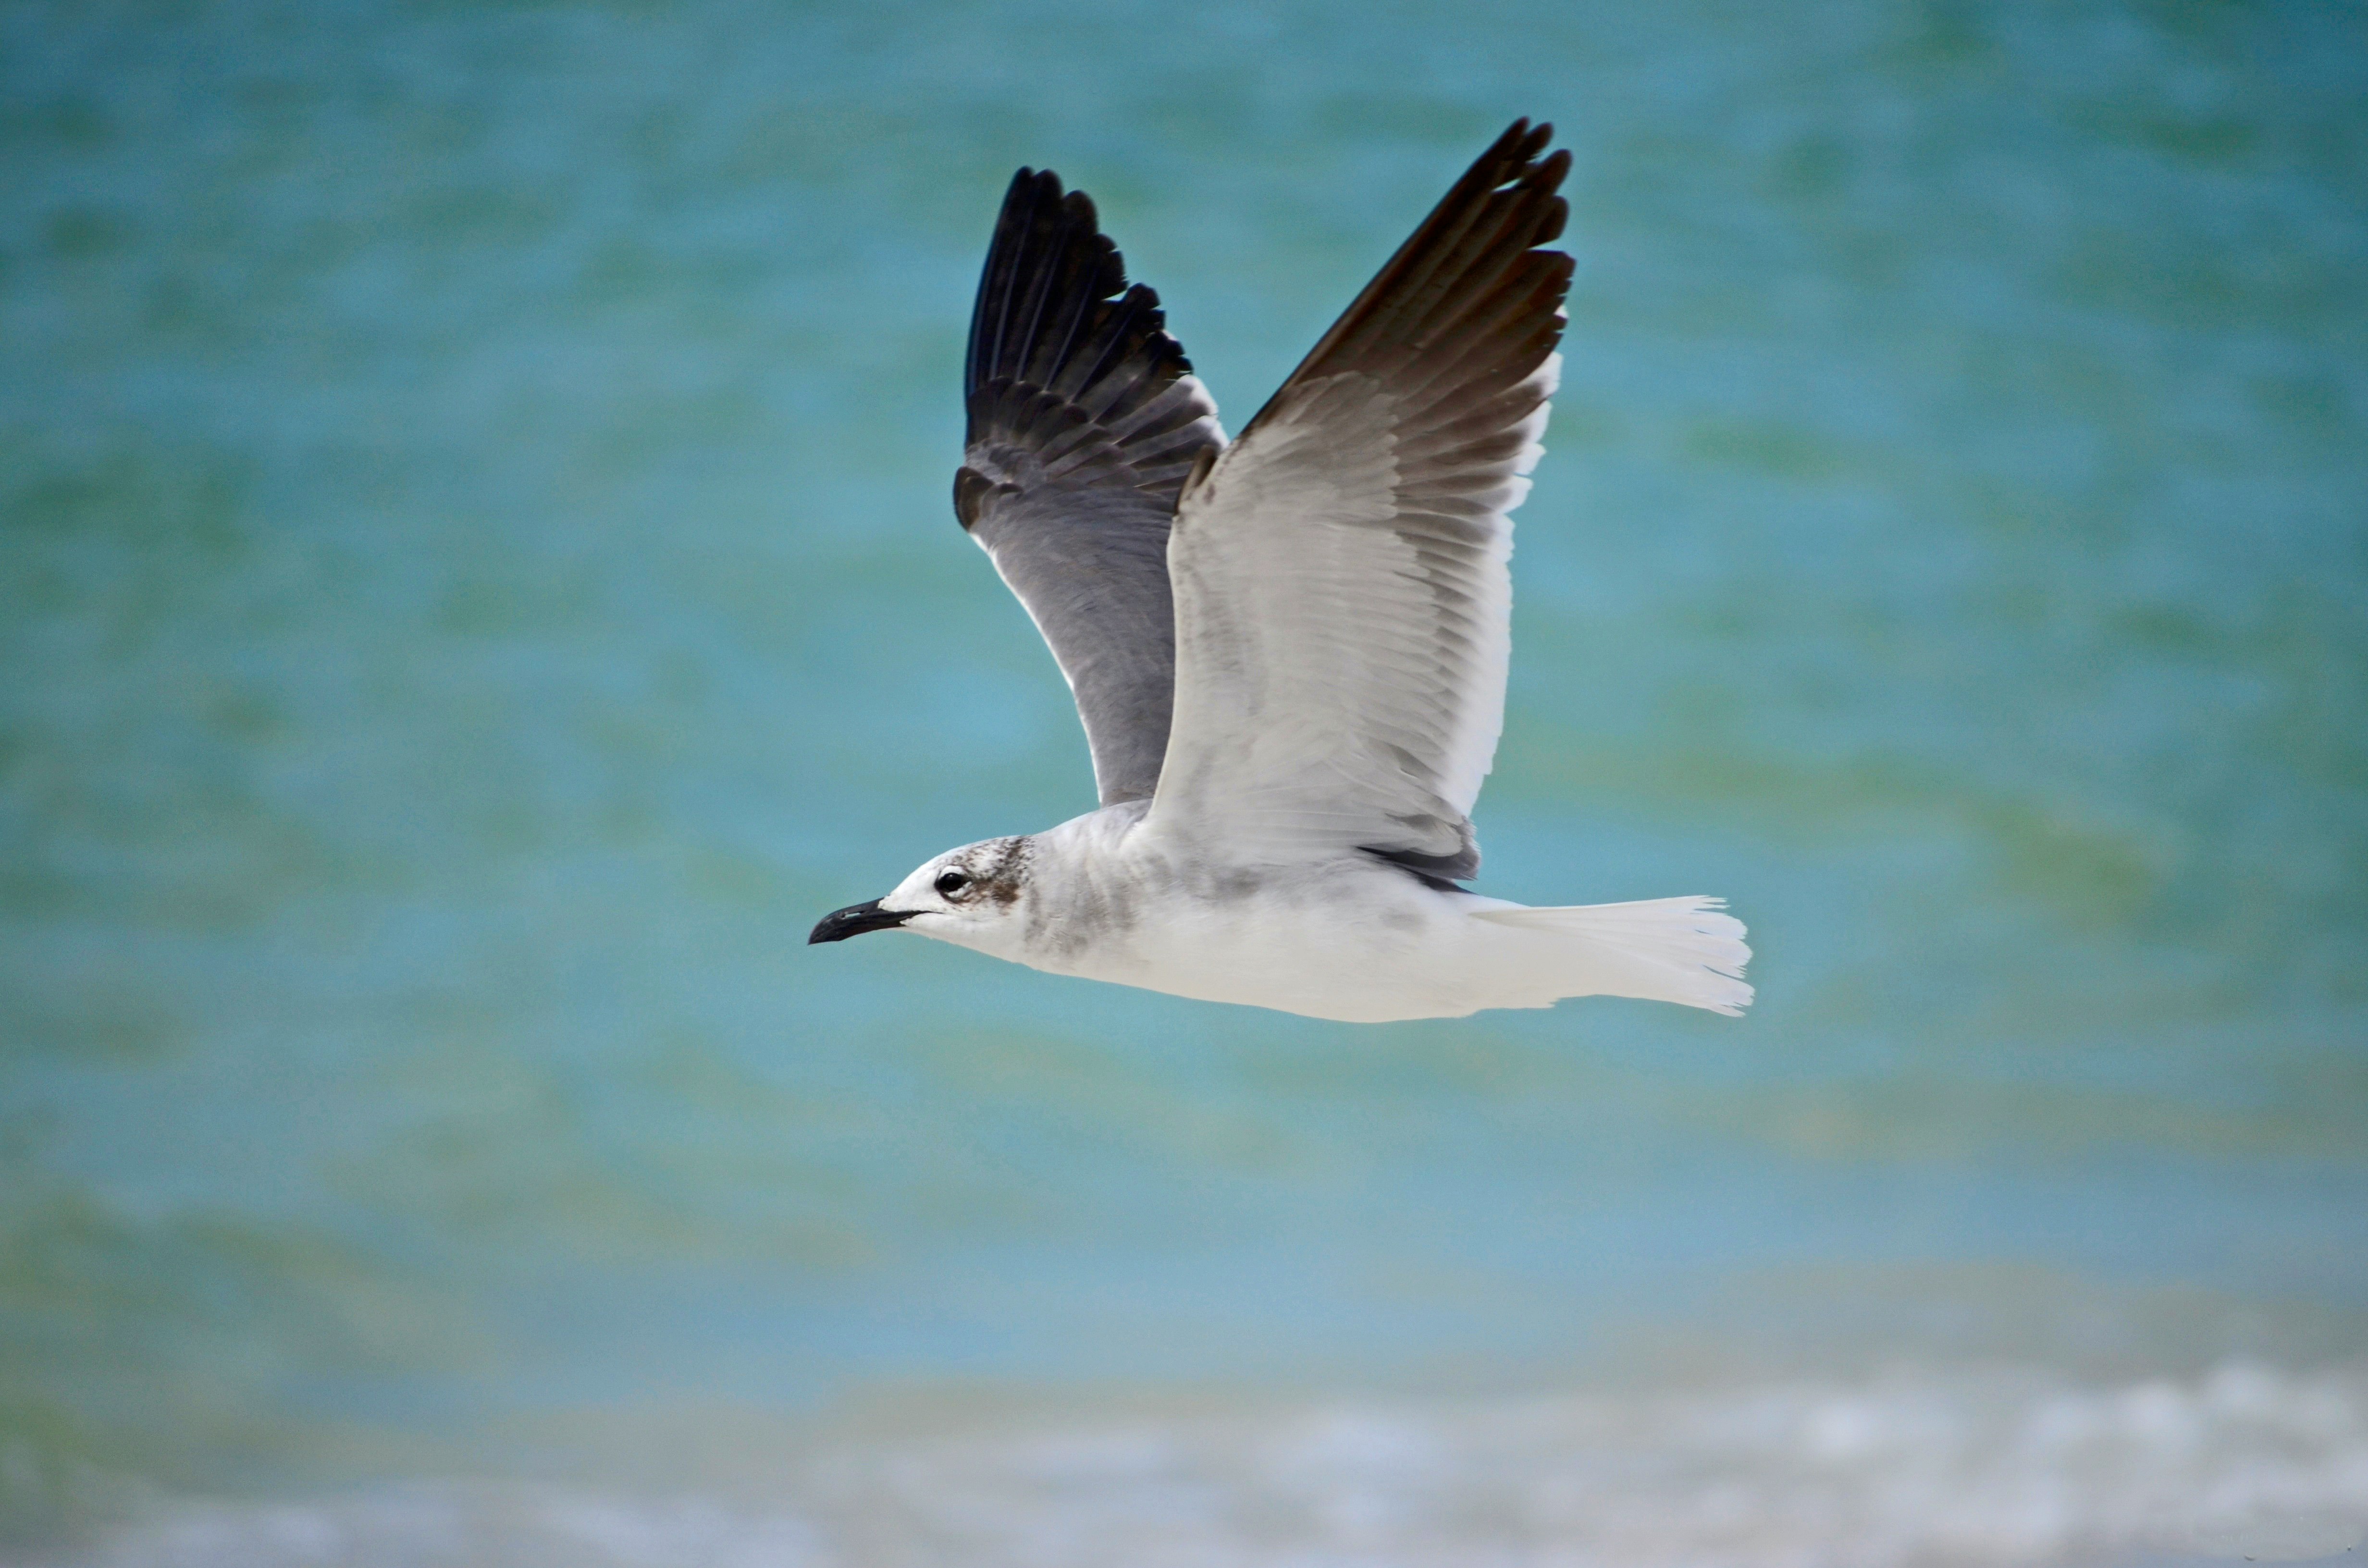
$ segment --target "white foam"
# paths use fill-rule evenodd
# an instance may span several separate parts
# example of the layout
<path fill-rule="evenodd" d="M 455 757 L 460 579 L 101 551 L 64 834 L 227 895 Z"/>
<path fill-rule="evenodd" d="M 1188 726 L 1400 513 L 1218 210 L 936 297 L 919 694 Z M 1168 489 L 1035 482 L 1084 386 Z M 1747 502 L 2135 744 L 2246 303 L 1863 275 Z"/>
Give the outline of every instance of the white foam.
<path fill-rule="evenodd" d="M 52 1562 L 81 1568 L 317 1568 L 336 1564 L 606 1568 L 1551 1568 L 1578 1567 L 1826 1568 L 2161 1562 L 2164 1554 L 2347 1561 L 2368 1518 L 2368 1369 L 2296 1375 L 2239 1362 L 2198 1378 L 2100 1386 L 2027 1370 L 1918 1371 L 1853 1382 L 1784 1381 L 1707 1391 L 1569 1395 L 1445 1404 L 1302 1404 L 1212 1414 L 1043 1420 L 827 1445 L 783 1458 L 777 1496 L 659 1499 L 527 1486 L 447 1485 L 268 1506 L 180 1506 Z"/>

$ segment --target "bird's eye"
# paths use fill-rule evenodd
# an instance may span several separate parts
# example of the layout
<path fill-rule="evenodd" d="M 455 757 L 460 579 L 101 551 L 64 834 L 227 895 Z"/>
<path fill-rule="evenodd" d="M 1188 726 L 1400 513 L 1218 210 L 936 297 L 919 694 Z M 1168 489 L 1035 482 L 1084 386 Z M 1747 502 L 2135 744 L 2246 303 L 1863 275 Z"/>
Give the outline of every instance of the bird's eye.
<path fill-rule="evenodd" d="M 961 870 L 949 869 L 940 873 L 933 884 L 939 894 L 951 897 L 969 884 L 970 878 Z"/>

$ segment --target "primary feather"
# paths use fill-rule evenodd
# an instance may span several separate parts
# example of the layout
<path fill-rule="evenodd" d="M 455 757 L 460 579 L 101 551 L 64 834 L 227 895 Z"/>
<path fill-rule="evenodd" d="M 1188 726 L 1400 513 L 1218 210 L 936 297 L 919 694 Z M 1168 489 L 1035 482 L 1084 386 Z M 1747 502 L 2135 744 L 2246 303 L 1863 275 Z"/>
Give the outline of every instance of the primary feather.
<path fill-rule="evenodd" d="M 1035 620 L 1072 687 L 1088 739 L 1102 804 L 1149 797 L 1156 784 L 1168 733 L 1173 676 L 1172 612 L 1165 551 L 1178 495 L 1197 458 L 1224 443 L 1214 407 L 1165 324 L 1156 291 L 1126 280 L 1122 260 L 1084 192 L 1064 191 L 1055 175 L 1021 168 L 1008 189 L 980 282 L 963 375 L 968 438 L 953 487 L 956 514 Z"/>
<path fill-rule="evenodd" d="M 1224 842 L 1229 853 L 1285 861 L 1360 848 L 1442 881 L 1474 875 L 1480 854 L 1468 817 L 1500 733 L 1509 644 L 1511 513 L 1527 494 L 1554 385 L 1570 258 L 1536 248 L 1562 231 L 1566 153 L 1540 156 L 1551 129 L 1517 122 L 1457 183 L 1228 449 L 1202 460 L 1168 544 L 1179 660 L 1167 767 L 1147 824 L 1159 832 Z"/>

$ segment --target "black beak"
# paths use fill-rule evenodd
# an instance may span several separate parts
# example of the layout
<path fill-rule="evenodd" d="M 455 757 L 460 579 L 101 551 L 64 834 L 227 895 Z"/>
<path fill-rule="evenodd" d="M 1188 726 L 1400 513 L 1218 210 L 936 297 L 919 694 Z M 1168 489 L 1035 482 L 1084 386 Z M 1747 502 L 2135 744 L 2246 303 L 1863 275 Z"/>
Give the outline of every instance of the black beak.
<path fill-rule="evenodd" d="M 871 901 L 837 910 L 825 916 L 814 928 L 809 937 L 809 945 L 840 941 L 867 932 L 902 926 L 918 911 L 891 911 L 882 909 L 878 898 Z"/>

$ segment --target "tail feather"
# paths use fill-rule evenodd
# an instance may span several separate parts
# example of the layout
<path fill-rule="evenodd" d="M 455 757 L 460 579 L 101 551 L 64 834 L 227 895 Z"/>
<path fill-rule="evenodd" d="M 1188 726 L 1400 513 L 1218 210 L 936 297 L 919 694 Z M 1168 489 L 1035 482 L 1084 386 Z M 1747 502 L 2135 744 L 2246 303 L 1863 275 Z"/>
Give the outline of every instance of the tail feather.
<path fill-rule="evenodd" d="M 1530 936 L 1509 957 L 1519 965 L 1520 983 L 1551 988 L 1551 997 L 1604 994 L 1668 1001 L 1736 1017 L 1753 1001 L 1754 989 L 1741 978 L 1750 955 L 1744 924 L 1724 912 L 1723 898 L 1688 896 L 1618 903 L 1556 907 L 1508 906 L 1474 911 L 1473 918 Z"/>

